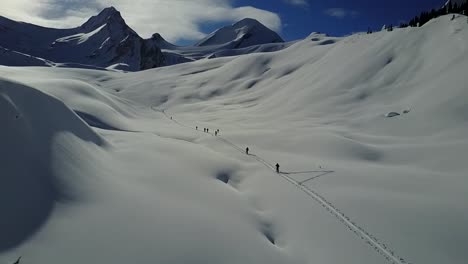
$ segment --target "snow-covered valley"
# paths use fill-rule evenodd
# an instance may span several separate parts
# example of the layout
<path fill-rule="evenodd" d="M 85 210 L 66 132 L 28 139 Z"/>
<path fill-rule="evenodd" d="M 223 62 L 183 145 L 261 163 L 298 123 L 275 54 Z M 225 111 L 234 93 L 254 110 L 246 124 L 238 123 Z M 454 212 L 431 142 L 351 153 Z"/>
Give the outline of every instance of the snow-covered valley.
<path fill-rule="evenodd" d="M 82 69 L 0 66 L 0 159 L 0 263 L 11 263 L 22 255 L 22 263 L 235 263 L 361 264 L 388 263 L 405 264 L 466 263 L 468 239 L 468 168 L 465 160 L 468 155 L 468 30 L 467 17 L 447 15 L 433 20 L 420 28 L 409 28 L 336 38 L 315 33 L 278 51 L 209 59 L 132 73 Z M 280 173 L 275 172 L 275 163 L 280 163 Z M 219 136 L 211 134 L 219 128 Z"/>

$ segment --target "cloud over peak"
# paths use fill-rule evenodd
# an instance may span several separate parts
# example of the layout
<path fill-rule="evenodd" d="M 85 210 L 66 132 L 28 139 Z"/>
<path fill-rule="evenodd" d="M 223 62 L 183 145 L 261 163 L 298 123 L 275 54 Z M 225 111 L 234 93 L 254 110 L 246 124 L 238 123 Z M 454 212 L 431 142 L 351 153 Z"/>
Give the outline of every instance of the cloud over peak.
<path fill-rule="evenodd" d="M 234 7 L 230 0 L 107 0 L 44 0 L 40 1 L 34 0 L 2 0 L 2 7 L 0 11 L 0 15 L 13 19 L 51 27 L 65 28 L 78 26 L 94 15 L 100 12 L 105 7 L 113 6 L 120 11 L 123 17 L 129 25 L 143 37 L 149 37 L 154 33 L 161 33 L 168 41 L 189 40 L 195 40 L 203 38 L 208 32 L 202 32 L 201 26 L 205 23 L 231 23 L 248 17 L 256 19 L 277 32 L 281 32 L 281 19 L 276 13 L 249 6 Z"/>

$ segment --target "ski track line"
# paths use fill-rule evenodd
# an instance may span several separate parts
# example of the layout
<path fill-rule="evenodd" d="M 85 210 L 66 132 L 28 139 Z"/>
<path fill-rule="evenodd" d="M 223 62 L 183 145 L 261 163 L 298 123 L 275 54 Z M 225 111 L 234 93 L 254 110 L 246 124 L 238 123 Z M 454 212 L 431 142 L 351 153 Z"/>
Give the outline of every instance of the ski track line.
<path fill-rule="evenodd" d="M 316 176 L 304 181 L 300 182 L 297 181 L 288 175 L 288 172 L 281 172 L 277 174 L 285 180 L 300 190 L 305 193 L 341 222 L 343 224 L 351 231 L 390 263 L 395 264 L 413 264 L 408 262 L 403 258 L 398 255 L 384 243 L 371 234 L 364 230 L 364 229 L 354 222 L 330 202 L 317 192 L 303 183 L 305 183 L 333 172 L 334 171 L 323 171 L 323 175 Z M 276 173 L 276 169 L 271 163 L 254 154 L 247 154 L 266 167 L 270 170 Z M 158 110 L 151 107 L 151 109 L 157 112 L 163 113 L 168 119 L 181 126 L 193 130 L 193 128 L 179 122 L 170 116 L 163 110 Z M 245 153 L 243 149 L 228 140 L 218 136 L 216 138 L 240 152 Z M 213 132 L 209 134 L 214 136 Z"/>

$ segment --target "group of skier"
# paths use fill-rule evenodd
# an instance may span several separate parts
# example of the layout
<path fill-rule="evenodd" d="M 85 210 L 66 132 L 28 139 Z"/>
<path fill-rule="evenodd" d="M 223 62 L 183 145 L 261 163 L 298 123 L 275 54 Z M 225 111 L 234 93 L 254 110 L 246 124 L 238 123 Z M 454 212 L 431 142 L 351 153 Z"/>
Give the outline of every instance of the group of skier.
<path fill-rule="evenodd" d="M 280 169 L 279 171 L 280 165 L 277 163 L 275 166 L 277 174 L 278 173 L 280 173 Z M 245 153 L 248 155 L 250 155 L 249 152 L 250 149 L 248 147 L 245 149 Z M 218 128 L 216 131 L 215 129 L 214 135 L 217 136 L 220 132 L 220 131 Z M 204 132 L 207 133 L 209 133 L 209 128 L 204 128 Z M 198 131 L 199 126 L 196 126 L 196 130 Z M 170 119 L 173 120 L 172 116 L 171 115 Z"/>
<path fill-rule="evenodd" d="M 216 137 L 219 133 L 220 131 L 218 128 L 217 130 L 215 130 L 214 134 Z M 204 128 L 204 132 L 207 133 L 209 133 L 209 128 Z M 196 130 L 198 130 L 198 126 L 196 126 Z"/>
<path fill-rule="evenodd" d="M 279 173 L 280 173 L 280 169 L 279 171 L 280 165 L 278 163 L 274 166 L 276 167 L 276 172 Z M 218 128 L 216 131 L 215 129 L 214 135 L 217 136 L 218 136 L 218 135 L 220 131 Z M 245 153 L 248 155 L 249 155 L 249 151 L 250 149 L 248 147 L 245 149 Z M 206 133 L 209 133 L 209 128 L 204 128 L 204 132 Z M 198 131 L 198 126 L 196 126 L 196 130 Z"/>

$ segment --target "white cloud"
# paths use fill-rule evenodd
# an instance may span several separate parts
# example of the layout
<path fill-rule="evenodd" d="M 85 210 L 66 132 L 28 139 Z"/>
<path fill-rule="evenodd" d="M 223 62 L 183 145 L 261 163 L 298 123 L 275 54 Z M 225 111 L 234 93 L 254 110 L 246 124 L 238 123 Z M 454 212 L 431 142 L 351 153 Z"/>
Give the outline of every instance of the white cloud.
<path fill-rule="evenodd" d="M 95 15 L 104 7 L 113 6 L 120 11 L 123 17 L 129 25 L 143 37 L 148 37 L 155 33 L 159 33 L 168 40 L 175 41 L 182 39 L 195 40 L 204 37 L 206 32 L 202 32 L 200 27 L 204 23 L 231 23 L 247 17 L 254 18 L 276 31 L 281 32 L 281 19 L 277 14 L 250 6 L 238 7 L 233 7 L 230 0 L 65 0 L 1 0 L 0 15 L 13 19 L 51 27 L 74 27 L 80 25 L 91 16 Z"/>
<path fill-rule="evenodd" d="M 305 7 L 310 5 L 309 4 L 306 0 L 282 0 L 285 2 L 292 5 Z"/>
<path fill-rule="evenodd" d="M 343 9 L 344 8 L 332 8 L 325 10 L 325 12 L 324 13 L 330 16 L 338 18 L 353 17 L 353 18 L 358 16 L 360 14 L 356 11 Z"/>

